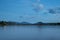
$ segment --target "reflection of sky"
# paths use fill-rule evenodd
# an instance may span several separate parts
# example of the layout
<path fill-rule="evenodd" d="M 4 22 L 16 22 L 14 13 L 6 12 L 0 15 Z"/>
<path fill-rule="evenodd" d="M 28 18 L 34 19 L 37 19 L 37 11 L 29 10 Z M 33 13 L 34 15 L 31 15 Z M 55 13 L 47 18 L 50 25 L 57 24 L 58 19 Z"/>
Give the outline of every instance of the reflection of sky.
<path fill-rule="evenodd" d="M 43 11 L 42 11 L 39 13 L 35 13 L 35 11 L 31 9 L 33 9 L 33 7 L 31 6 L 34 1 L 35 0 L 0 0 L 0 20 L 12 21 L 16 21 L 20 22 L 24 21 L 31 22 L 36 22 L 40 21 L 45 22 L 60 22 L 60 18 L 59 20 L 60 16 L 60 14 L 55 14 L 43 13 Z M 60 0 L 41 0 L 41 3 L 44 4 L 44 10 L 47 9 L 54 7 L 60 6 Z M 22 16 L 23 16 L 23 17 L 22 18 Z"/>

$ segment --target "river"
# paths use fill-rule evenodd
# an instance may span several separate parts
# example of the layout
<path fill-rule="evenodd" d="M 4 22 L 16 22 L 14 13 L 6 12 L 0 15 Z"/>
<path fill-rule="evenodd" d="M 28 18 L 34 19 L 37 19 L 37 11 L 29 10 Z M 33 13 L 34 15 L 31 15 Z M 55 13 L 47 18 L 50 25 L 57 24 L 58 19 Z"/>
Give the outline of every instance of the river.
<path fill-rule="evenodd" d="M 27 26 L 29 25 L 23 26 L 24 25 L 20 26 L 0 26 L 0 40 L 60 40 L 60 26 L 39 26 L 31 25 Z"/>

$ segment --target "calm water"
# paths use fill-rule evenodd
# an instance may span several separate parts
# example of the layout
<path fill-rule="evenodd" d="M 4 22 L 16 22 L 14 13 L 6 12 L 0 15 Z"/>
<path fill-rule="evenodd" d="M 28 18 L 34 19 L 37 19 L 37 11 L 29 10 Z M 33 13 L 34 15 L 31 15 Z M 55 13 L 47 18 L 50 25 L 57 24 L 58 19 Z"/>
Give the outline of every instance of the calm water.
<path fill-rule="evenodd" d="M 30 25 L 32 26 L 8 26 L 2 27 L 1 25 L 0 30 L 0 40 L 60 40 L 60 26 L 34 26 Z"/>

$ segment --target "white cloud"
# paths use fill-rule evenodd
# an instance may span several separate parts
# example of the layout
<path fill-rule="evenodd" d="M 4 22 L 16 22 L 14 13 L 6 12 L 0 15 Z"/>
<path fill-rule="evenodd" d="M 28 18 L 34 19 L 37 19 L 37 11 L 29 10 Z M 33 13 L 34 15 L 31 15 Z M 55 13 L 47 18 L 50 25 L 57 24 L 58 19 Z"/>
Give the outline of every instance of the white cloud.
<path fill-rule="evenodd" d="M 39 12 L 44 9 L 44 5 L 42 4 L 38 4 L 40 5 L 35 5 L 34 7 L 34 11 Z"/>
<path fill-rule="evenodd" d="M 44 7 L 43 3 L 42 5 L 41 3 L 39 6 L 40 9 L 43 9 Z"/>
<path fill-rule="evenodd" d="M 40 0 L 36 0 L 36 2 L 32 4 L 33 8 L 33 9 L 35 12 L 39 12 L 44 9 L 44 5 L 40 3 Z"/>

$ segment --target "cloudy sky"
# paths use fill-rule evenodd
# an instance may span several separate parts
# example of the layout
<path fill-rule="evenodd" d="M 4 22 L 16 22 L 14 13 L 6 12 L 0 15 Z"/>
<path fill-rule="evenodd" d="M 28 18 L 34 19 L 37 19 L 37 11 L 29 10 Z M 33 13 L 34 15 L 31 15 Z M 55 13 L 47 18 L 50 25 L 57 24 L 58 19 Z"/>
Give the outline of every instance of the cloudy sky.
<path fill-rule="evenodd" d="M 60 22 L 60 14 L 58 13 L 53 14 L 48 12 L 48 9 L 54 8 L 52 9 L 59 7 L 60 7 L 60 0 L 0 0 L 0 22 L 2 20 L 7 21 L 11 21 L 22 22 L 26 22 L 24 21 L 33 23 L 41 21 L 42 22 Z"/>

